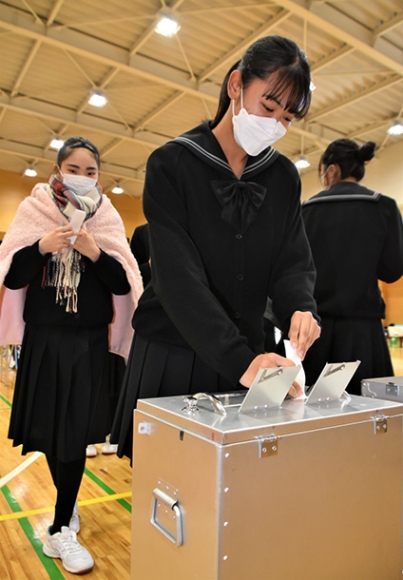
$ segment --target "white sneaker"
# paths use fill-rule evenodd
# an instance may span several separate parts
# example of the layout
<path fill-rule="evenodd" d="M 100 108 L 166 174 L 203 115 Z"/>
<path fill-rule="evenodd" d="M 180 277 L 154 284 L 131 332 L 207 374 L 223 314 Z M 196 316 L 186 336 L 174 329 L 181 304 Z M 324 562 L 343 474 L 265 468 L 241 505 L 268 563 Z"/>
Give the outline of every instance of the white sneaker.
<path fill-rule="evenodd" d="M 95 444 L 91 444 L 86 447 L 86 457 L 96 457 L 97 455 L 97 449 Z"/>
<path fill-rule="evenodd" d="M 60 532 L 50 535 L 48 529 L 46 536 L 46 540 L 43 546 L 43 553 L 47 556 L 53 558 L 60 558 L 65 569 L 69 572 L 77 574 L 82 574 L 91 571 L 94 566 L 94 561 L 90 553 L 76 540 L 76 533 L 64 525 Z"/>
<path fill-rule="evenodd" d="M 117 444 L 112 444 L 108 441 L 107 441 L 102 445 L 101 452 L 102 454 L 107 455 L 114 454 L 117 452 L 118 446 Z"/>
<path fill-rule="evenodd" d="M 69 524 L 69 529 L 77 534 L 79 533 L 80 529 L 80 518 L 78 512 L 78 504 L 76 499 L 73 510 L 71 518 Z"/>

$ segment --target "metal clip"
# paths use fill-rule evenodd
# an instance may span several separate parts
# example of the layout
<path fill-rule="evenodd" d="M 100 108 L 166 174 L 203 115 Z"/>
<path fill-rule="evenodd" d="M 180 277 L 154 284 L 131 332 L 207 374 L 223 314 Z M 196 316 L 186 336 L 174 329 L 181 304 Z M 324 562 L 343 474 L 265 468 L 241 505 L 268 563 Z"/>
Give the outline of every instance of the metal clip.
<path fill-rule="evenodd" d="M 269 457 L 278 454 L 278 437 L 273 434 L 260 438 L 257 438 L 259 449 L 259 458 Z"/>
<path fill-rule="evenodd" d="M 328 376 L 336 372 L 341 371 L 345 369 L 345 364 L 343 363 L 340 365 L 335 367 L 331 366 L 327 371 L 325 375 L 326 376 Z"/>
<path fill-rule="evenodd" d="M 264 369 L 264 371 L 259 378 L 258 383 L 264 382 L 276 376 L 280 376 L 283 372 L 283 368 L 281 367 L 272 372 L 272 369 Z"/>
<path fill-rule="evenodd" d="M 392 382 L 388 382 L 386 385 L 386 394 L 389 395 L 397 397 L 400 395 L 400 388 L 399 390 L 400 385 L 398 385 Z"/>
<path fill-rule="evenodd" d="M 186 406 L 182 408 L 182 411 L 192 414 L 200 410 L 199 409 L 197 405 L 198 401 L 199 400 L 195 397 L 190 395 L 191 396 L 184 397 L 184 399 L 183 399 L 186 404 Z"/>
<path fill-rule="evenodd" d="M 387 416 L 383 415 L 378 416 L 372 417 L 372 419 L 374 423 L 374 435 L 379 434 L 388 432 L 387 431 Z"/>

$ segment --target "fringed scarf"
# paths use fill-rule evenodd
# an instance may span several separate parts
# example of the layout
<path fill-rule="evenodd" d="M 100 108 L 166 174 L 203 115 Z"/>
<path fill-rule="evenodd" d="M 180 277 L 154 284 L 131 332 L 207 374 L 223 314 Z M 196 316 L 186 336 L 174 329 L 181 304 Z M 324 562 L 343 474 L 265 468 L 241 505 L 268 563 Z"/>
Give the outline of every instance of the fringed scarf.
<path fill-rule="evenodd" d="M 84 271 L 84 262 L 80 253 L 73 248 L 69 248 L 61 252 L 58 252 L 52 255 L 47 264 L 43 282 L 44 286 L 52 287 L 56 287 L 56 303 L 65 306 L 66 312 L 76 313 L 78 305 L 77 300 L 77 292 L 80 281 L 82 271 Z M 85 221 L 95 214 L 102 202 L 102 189 L 98 183 L 86 196 L 80 196 L 70 189 L 69 189 L 53 174 L 49 180 L 50 189 L 49 194 L 62 214 L 70 221 L 76 208 L 85 211 L 86 214 Z"/>
<path fill-rule="evenodd" d="M 23 317 L 26 292 L 26 288 L 14 290 L 2 286 L 4 278 L 9 270 L 14 256 L 19 250 L 36 242 L 59 225 L 61 220 L 66 221 L 49 195 L 49 184 L 40 183 L 35 185 L 30 195 L 21 202 L 0 246 L 0 344 L 21 344 L 23 337 L 25 323 Z M 143 290 L 141 275 L 136 261 L 130 249 L 121 217 L 107 196 L 103 195 L 103 201 L 95 215 L 85 223 L 85 227 L 94 237 L 98 246 L 121 264 L 125 271 L 131 287 L 130 293 L 126 295 L 112 295 L 114 316 L 109 328 L 109 350 L 128 358 L 133 335 L 131 320 L 139 298 Z"/>

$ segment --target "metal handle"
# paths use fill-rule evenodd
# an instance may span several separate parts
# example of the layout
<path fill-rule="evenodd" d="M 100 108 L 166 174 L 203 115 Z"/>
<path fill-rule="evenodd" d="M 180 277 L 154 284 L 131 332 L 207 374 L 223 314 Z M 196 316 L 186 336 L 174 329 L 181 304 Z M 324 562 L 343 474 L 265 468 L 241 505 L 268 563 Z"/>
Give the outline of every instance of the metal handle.
<path fill-rule="evenodd" d="M 228 415 L 227 414 L 225 408 L 222 403 L 214 394 L 204 393 L 197 393 L 192 396 L 198 400 L 207 399 L 211 402 L 215 410 L 220 414 L 224 416 Z"/>
<path fill-rule="evenodd" d="M 153 489 L 153 497 L 151 518 L 150 520 L 152 525 L 156 527 L 165 537 L 178 547 L 183 544 L 183 519 L 181 510 L 177 499 L 172 498 L 166 493 L 158 488 Z M 161 507 L 161 503 L 170 508 L 173 512 L 172 516 L 176 523 L 176 535 L 166 528 L 158 519 L 158 508 Z"/>

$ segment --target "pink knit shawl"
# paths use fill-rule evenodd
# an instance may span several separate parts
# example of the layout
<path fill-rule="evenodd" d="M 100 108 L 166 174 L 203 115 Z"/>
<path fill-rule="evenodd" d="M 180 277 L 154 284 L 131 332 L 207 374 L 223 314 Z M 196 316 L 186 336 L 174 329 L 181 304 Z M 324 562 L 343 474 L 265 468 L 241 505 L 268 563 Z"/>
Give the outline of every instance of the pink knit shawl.
<path fill-rule="evenodd" d="M 34 243 L 60 224 L 68 222 L 49 195 L 48 184 L 37 184 L 33 189 L 30 196 L 22 201 L 0 247 L 0 344 L 21 344 L 24 330 L 23 312 L 26 288 L 19 290 L 10 290 L 3 285 L 4 279 L 10 267 L 14 254 L 19 250 Z M 104 251 L 119 261 L 125 270 L 131 289 L 127 295 L 121 296 L 113 295 L 114 317 L 109 329 L 110 350 L 127 358 L 133 334 L 131 323 L 133 313 L 143 289 L 142 279 L 138 266 L 127 241 L 122 220 L 107 196 L 103 195 L 102 203 L 95 215 L 85 222 L 83 227 L 93 234 L 97 245 Z"/>

